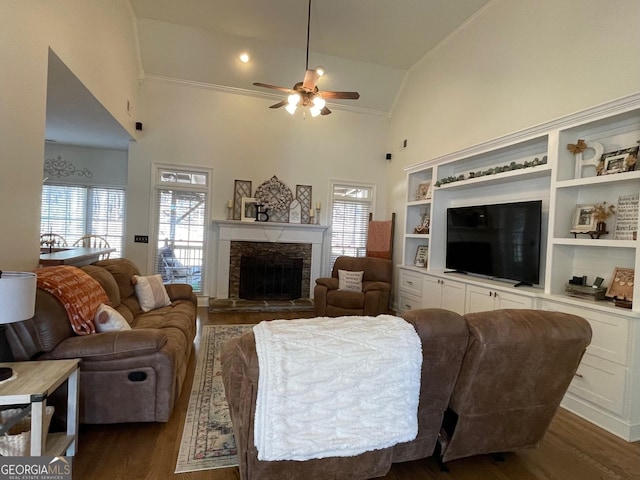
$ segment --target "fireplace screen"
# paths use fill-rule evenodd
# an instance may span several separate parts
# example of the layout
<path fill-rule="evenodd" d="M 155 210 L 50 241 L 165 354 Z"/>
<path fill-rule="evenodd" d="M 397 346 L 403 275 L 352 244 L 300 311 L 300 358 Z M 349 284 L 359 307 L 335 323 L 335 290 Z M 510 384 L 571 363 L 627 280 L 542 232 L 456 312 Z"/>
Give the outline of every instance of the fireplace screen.
<path fill-rule="evenodd" d="M 293 300 L 301 297 L 303 262 L 303 258 L 292 258 L 280 255 L 258 256 L 243 255 L 241 258 L 240 267 L 239 297 L 248 300 Z"/>

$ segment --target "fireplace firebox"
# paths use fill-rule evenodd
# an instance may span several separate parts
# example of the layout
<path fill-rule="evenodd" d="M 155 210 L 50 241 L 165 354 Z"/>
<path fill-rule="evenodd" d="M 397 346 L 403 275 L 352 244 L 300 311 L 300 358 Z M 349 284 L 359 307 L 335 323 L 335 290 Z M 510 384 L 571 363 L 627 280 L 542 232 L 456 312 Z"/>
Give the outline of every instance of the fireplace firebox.
<path fill-rule="evenodd" d="M 240 265 L 239 297 L 248 300 L 293 300 L 301 297 L 303 258 L 293 258 L 282 255 L 258 256 L 242 255 Z"/>

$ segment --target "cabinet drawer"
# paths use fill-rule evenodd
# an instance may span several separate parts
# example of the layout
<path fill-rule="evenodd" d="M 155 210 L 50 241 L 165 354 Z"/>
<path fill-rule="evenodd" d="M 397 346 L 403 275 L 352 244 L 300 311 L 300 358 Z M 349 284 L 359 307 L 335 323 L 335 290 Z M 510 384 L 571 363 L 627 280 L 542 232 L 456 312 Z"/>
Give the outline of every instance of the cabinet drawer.
<path fill-rule="evenodd" d="M 630 324 L 629 319 L 612 313 L 607 313 L 548 300 L 542 300 L 541 307 L 544 310 L 553 310 L 580 316 L 589 321 L 592 329 L 592 339 L 587 351 L 591 354 L 622 365 L 626 365 L 628 361 L 628 339 L 630 335 Z"/>
<path fill-rule="evenodd" d="M 403 270 L 400 270 L 399 275 L 399 282 L 400 280 L 399 288 L 418 297 L 420 297 L 422 293 L 422 281 L 423 276 L 417 273 Z"/>
<path fill-rule="evenodd" d="M 606 409 L 619 415 L 623 415 L 624 411 L 625 385 L 625 368 L 616 364 L 586 353 L 583 358 L 574 378 L 569 387 L 568 391 L 575 395 L 598 405 Z"/>
<path fill-rule="evenodd" d="M 398 299 L 398 314 L 411 310 L 423 308 L 421 306 L 421 297 L 408 293 L 400 291 Z"/>

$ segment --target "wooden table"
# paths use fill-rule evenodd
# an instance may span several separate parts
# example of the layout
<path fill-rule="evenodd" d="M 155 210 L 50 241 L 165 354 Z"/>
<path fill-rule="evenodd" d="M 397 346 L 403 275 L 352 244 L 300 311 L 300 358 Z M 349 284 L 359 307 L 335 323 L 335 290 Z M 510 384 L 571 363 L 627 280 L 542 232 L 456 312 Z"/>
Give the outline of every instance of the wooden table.
<path fill-rule="evenodd" d="M 75 455 L 76 447 L 78 419 L 79 385 L 79 359 L 70 359 L 68 360 L 54 360 L 0 363 L 0 367 L 11 367 L 18 377 L 0 383 L 0 405 L 23 405 L 31 409 L 30 456 L 58 456 L 65 453 L 70 456 Z M 48 435 L 43 430 L 43 421 L 47 397 L 65 382 L 67 382 L 67 418 L 66 433 L 53 433 Z"/>
<path fill-rule="evenodd" d="M 40 258 L 40 265 L 44 266 L 67 265 L 72 265 L 77 266 L 90 264 L 98 260 L 101 255 L 114 252 L 116 248 L 102 248 L 80 247 L 73 247 L 66 249 L 60 249 L 51 253 L 41 253 Z"/>

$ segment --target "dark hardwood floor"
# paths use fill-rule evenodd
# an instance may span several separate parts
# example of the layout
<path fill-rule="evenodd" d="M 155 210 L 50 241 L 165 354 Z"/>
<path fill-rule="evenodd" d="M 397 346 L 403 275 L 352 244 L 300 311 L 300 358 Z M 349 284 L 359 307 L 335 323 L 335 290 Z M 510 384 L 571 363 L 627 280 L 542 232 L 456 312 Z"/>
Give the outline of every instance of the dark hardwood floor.
<path fill-rule="evenodd" d="M 640 480 L 640 442 L 628 443 L 564 410 L 560 409 L 539 448 L 507 453 L 505 462 L 498 462 L 490 456 L 481 456 L 448 462 L 449 473 L 442 473 L 433 458 L 394 465 L 384 480 L 424 480 L 428 479 L 459 480 L 491 479 L 508 480 Z M 177 406 L 168 423 L 156 424 L 81 425 L 77 453 L 73 465 L 73 480 L 163 480 L 167 479 L 190 480 L 225 480 L 240 479 L 237 467 L 180 474 L 174 473 L 195 364 L 195 355 L 191 357 L 187 379 Z M 208 314 L 203 307 L 199 313 L 198 324 L 224 324 L 255 323 L 267 319 L 311 317 L 311 313 L 290 312 L 239 314 Z"/>

